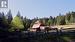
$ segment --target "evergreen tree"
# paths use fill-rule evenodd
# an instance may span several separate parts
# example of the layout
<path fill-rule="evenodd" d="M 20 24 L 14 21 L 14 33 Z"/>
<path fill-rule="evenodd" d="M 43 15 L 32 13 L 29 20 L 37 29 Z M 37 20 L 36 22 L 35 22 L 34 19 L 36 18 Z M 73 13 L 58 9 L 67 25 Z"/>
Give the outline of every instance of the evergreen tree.
<path fill-rule="evenodd" d="M 15 16 L 11 23 L 12 26 L 10 30 L 15 31 L 13 30 L 18 30 L 19 31 L 23 29 L 24 29 L 24 27 L 22 19 L 20 17 L 16 16 L 16 18 Z"/>
<path fill-rule="evenodd" d="M 21 19 L 21 17 L 19 10 L 16 16 L 20 17 Z"/>
<path fill-rule="evenodd" d="M 6 16 L 7 19 L 9 24 L 10 24 L 13 18 L 12 15 L 11 11 L 10 9 Z"/>
<path fill-rule="evenodd" d="M 0 29 L 5 30 L 9 29 L 8 28 L 8 24 L 7 20 L 4 15 L 4 12 L 0 13 Z"/>
<path fill-rule="evenodd" d="M 64 15 L 60 15 L 56 17 L 57 25 L 62 25 L 66 24 L 65 20 L 65 16 Z"/>
<path fill-rule="evenodd" d="M 23 21 L 24 27 L 26 31 L 28 28 L 30 28 L 31 20 L 26 18 L 26 16 Z"/>

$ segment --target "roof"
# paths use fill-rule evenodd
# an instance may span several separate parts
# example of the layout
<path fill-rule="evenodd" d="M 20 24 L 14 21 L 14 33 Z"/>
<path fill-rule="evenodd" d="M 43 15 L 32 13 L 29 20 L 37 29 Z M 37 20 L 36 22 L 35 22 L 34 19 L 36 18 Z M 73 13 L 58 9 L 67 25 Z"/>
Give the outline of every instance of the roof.
<path fill-rule="evenodd" d="M 40 21 L 36 21 L 32 27 L 33 28 L 39 28 L 41 24 L 41 22 Z"/>

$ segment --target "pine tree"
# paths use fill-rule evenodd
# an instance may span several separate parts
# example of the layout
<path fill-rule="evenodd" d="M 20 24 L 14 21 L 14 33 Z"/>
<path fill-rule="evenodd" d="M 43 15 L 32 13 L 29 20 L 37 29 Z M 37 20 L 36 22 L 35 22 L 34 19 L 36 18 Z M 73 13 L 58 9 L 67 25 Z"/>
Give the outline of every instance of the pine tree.
<path fill-rule="evenodd" d="M 6 20 L 7 19 L 9 24 L 10 24 L 13 18 L 12 15 L 11 11 L 10 9 L 6 16 Z"/>
<path fill-rule="evenodd" d="M 11 29 L 18 30 L 24 29 L 24 27 L 23 22 L 20 17 L 16 16 L 12 21 L 11 23 L 12 27 Z"/>

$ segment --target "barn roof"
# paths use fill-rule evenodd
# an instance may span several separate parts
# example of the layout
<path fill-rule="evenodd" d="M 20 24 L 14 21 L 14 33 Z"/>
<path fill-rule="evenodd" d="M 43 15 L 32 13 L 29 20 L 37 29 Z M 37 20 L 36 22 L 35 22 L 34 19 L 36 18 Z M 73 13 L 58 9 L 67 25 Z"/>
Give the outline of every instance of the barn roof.
<path fill-rule="evenodd" d="M 33 24 L 32 28 L 39 28 L 41 24 L 41 22 L 39 21 L 37 21 Z"/>

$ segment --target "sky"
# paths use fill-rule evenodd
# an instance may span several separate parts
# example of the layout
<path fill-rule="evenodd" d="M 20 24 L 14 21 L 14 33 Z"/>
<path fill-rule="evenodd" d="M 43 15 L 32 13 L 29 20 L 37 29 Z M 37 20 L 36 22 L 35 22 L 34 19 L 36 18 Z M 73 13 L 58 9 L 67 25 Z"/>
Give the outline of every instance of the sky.
<path fill-rule="evenodd" d="M 17 12 L 20 11 L 20 13 L 22 16 L 26 16 L 26 17 L 31 19 L 36 17 L 40 17 L 39 18 L 53 16 L 54 17 L 59 15 L 60 12 L 63 16 L 64 15 L 69 12 L 71 11 L 75 11 L 75 0 L 8 0 L 8 8 L 0 8 L 0 12 L 3 12 L 1 11 L 5 12 L 5 13 L 9 11 L 10 8 L 11 11 L 13 16 L 16 16 Z"/>

